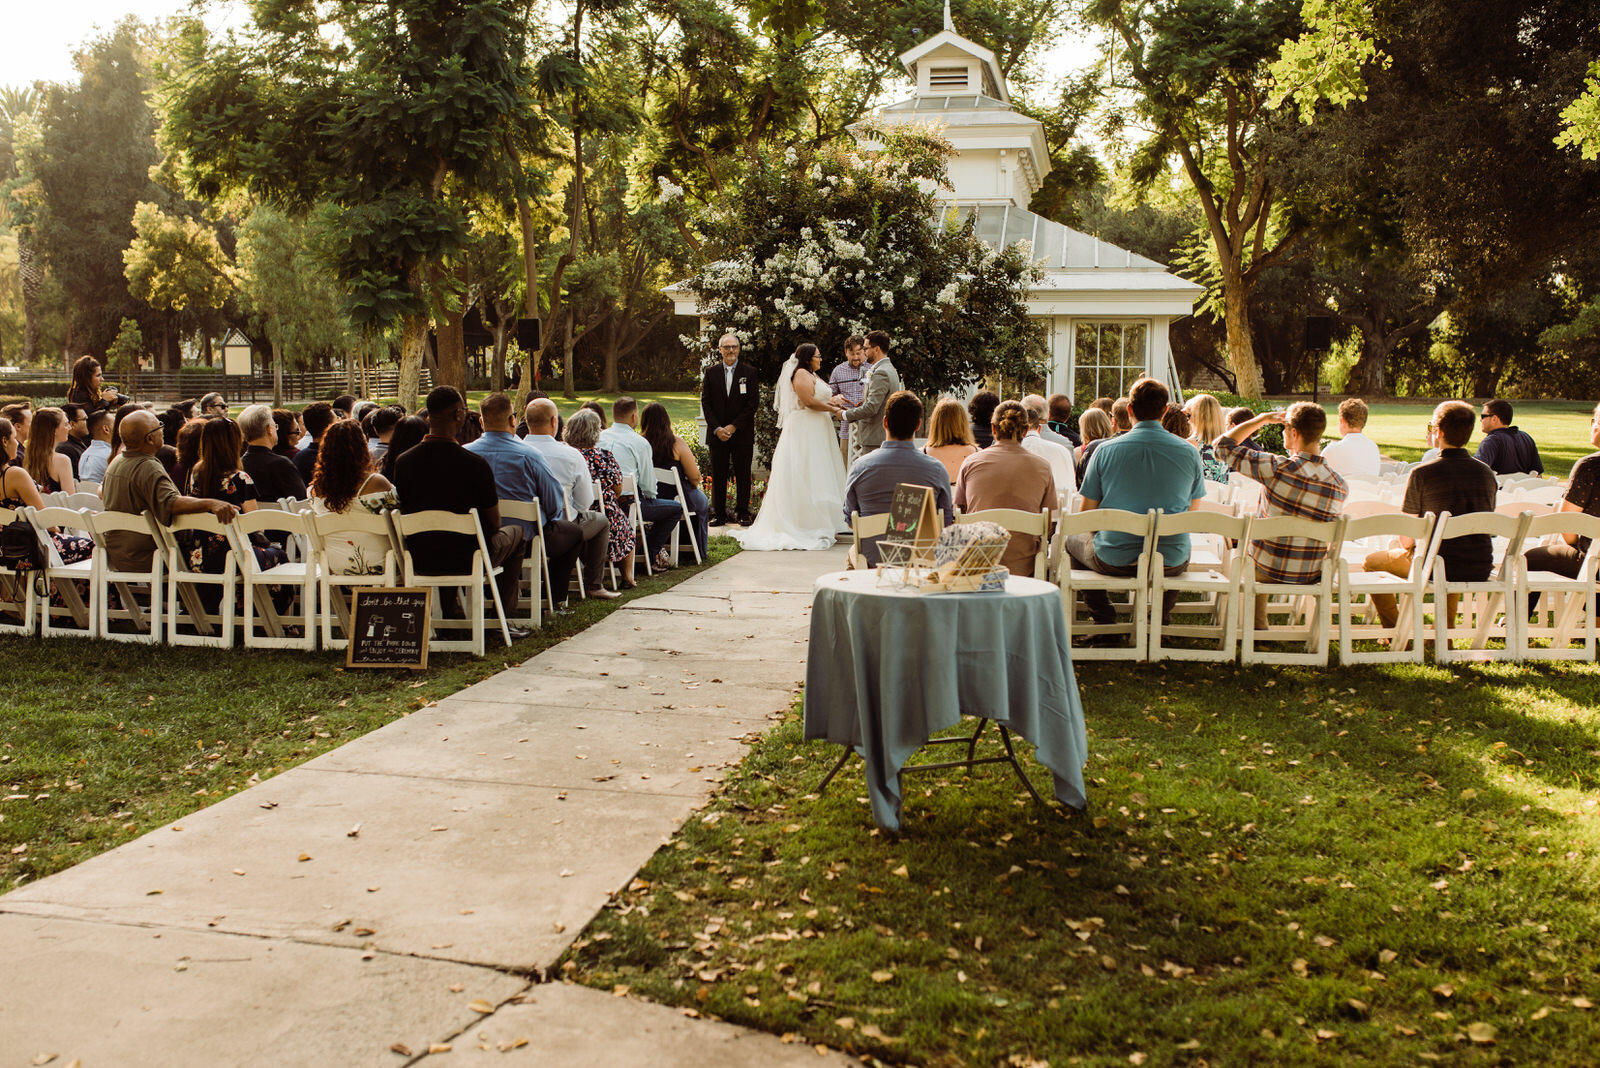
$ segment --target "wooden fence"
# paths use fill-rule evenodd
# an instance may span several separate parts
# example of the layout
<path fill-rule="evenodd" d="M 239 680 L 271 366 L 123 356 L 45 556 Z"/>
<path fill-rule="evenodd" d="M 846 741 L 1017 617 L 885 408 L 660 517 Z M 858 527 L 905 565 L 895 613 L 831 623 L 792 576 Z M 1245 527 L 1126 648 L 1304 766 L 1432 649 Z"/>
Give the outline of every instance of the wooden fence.
<path fill-rule="evenodd" d="M 197 398 L 208 392 L 219 392 L 235 407 L 256 402 L 270 403 L 273 396 L 273 380 L 269 371 L 248 375 L 225 375 L 216 370 L 194 368 L 175 371 L 141 370 L 135 382 L 108 376 L 108 382 L 137 401 L 172 401 Z M 348 391 L 349 377 L 344 370 L 313 372 L 286 372 L 283 376 L 283 399 L 290 404 L 332 399 Z M 0 394 L 65 397 L 70 384 L 70 377 L 27 374 L 14 376 L 0 376 Z M 365 377 L 368 393 L 375 399 L 397 395 L 399 370 L 368 371 Z M 433 372 L 425 367 L 421 372 L 420 391 L 425 395 L 433 386 Z M 361 390 L 362 377 L 357 375 L 357 389 Z"/>

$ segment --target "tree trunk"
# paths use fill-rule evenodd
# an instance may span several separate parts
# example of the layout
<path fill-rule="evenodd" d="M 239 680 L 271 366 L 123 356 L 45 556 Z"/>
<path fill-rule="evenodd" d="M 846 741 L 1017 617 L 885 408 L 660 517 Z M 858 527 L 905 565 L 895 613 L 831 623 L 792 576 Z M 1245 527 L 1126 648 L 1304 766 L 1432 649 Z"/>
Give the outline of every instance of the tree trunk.
<path fill-rule="evenodd" d="M 617 316 L 613 316 L 607 328 L 603 348 L 603 373 L 602 392 L 616 394 L 621 392 L 619 372 L 620 354 L 620 334 L 624 331 Z"/>
<path fill-rule="evenodd" d="M 1387 390 L 1385 370 L 1386 359 L 1398 338 L 1384 335 L 1380 326 L 1362 324 L 1362 352 L 1356 364 L 1352 368 L 1345 385 L 1346 393 L 1366 398 L 1387 397 Z"/>
<path fill-rule="evenodd" d="M 1248 291 L 1241 274 L 1229 270 L 1225 279 L 1224 291 L 1226 336 L 1230 367 L 1235 377 L 1239 395 L 1250 400 L 1260 400 L 1263 394 L 1260 370 L 1255 357 L 1248 316 Z"/>
<path fill-rule="evenodd" d="M 436 332 L 436 350 L 438 366 L 435 378 L 435 386 L 451 385 L 466 395 L 468 375 L 463 331 L 464 310 L 449 310 Z"/>
<path fill-rule="evenodd" d="M 575 399 L 575 377 L 573 353 L 575 337 L 574 332 L 575 316 L 570 309 L 564 317 L 562 346 L 563 356 L 563 394 L 566 399 Z"/>
<path fill-rule="evenodd" d="M 19 233 L 17 246 L 25 325 L 20 361 L 21 366 L 31 365 L 37 357 L 41 333 L 38 305 L 42 285 L 44 270 L 38 254 L 31 241 Z"/>
<path fill-rule="evenodd" d="M 273 408 L 283 408 L 283 358 L 279 341 L 274 338 L 271 342 L 273 386 Z"/>
<path fill-rule="evenodd" d="M 410 413 L 415 413 L 420 387 L 420 373 L 427 350 L 428 320 L 425 314 L 412 314 L 404 317 L 402 323 L 401 353 L 399 367 L 398 401 Z"/>

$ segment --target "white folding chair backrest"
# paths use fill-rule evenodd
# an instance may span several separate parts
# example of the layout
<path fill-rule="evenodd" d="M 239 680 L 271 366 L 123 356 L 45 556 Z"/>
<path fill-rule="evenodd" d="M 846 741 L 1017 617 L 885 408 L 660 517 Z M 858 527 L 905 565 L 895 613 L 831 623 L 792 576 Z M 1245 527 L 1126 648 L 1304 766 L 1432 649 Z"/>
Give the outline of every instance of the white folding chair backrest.
<path fill-rule="evenodd" d="M 1451 539 L 1471 535 L 1488 535 L 1493 541 L 1494 566 L 1488 579 L 1477 581 L 1452 581 L 1447 577 L 1445 560 L 1436 555 L 1434 564 L 1435 638 L 1435 660 L 1440 663 L 1452 660 L 1505 660 L 1514 658 L 1517 646 L 1523 642 L 1524 620 L 1518 620 L 1514 605 L 1517 599 L 1514 585 L 1525 534 L 1534 517 L 1527 511 L 1514 517 L 1493 512 L 1476 512 L 1459 515 L 1441 514 L 1439 538 L 1441 547 Z M 1455 628 L 1453 616 L 1448 610 L 1449 595 L 1461 595 L 1470 622 L 1470 633 Z M 1498 617 L 1503 617 L 1505 648 L 1497 650 L 1486 647 Z M 1458 651 L 1451 644 L 1452 637 L 1470 637 L 1470 648 Z"/>
<path fill-rule="evenodd" d="M 394 518 L 402 549 L 403 579 L 409 584 L 436 586 L 468 585 L 467 623 L 473 636 L 467 641 L 435 640 L 434 646 L 443 650 L 469 651 L 478 658 L 484 655 L 485 607 L 482 600 L 482 584 L 487 583 L 491 592 L 496 615 L 505 643 L 511 645 L 509 631 L 494 575 L 498 570 L 492 563 L 477 509 L 473 508 L 464 514 L 441 510 L 429 510 L 413 513 L 396 513 Z M 427 575 L 418 571 L 407 540 L 423 532 L 456 534 L 473 537 L 476 542 L 474 571 L 452 576 Z M 438 626 L 443 621 L 435 616 L 434 625 Z"/>
<path fill-rule="evenodd" d="M 63 560 L 49 531 L 53 528 L 93 539 L 88 520 L 88 510 L 75 510 L 60 506 L 24 510 L 39 542 L 46 552 L 47 566 L 43 573 L 49 597 L 41 602 L 41 635 L 48 637 L 57 632 L 92 637 L 98 630 L 92 597 L 86 602 L 76 583 L 93 581 L 95 564 L 92 557 L 69 564 Z M 70 617 L 70 625 L 58 626 L 57 619 Z"/>
<path fill-rule="evenodd" d="M 101 496 L 101 483 L 96 481 L 80 479 L 76 481 L 75 486 L 77 491 L 91 494 L 97 497 Z"/>
<path fill-rule="evenodd" d="M 60 506 L 74 510 L 98 511 L 104 507 L 103 501 L 98 494 L 80 491 L 69 494 L 63 493 L 57 495 L 60 499 Z"/>
<path fill-rule="evenodd" d="M 542 606 L 545 594 L 541 592 L 541 588 L 548 585 L 548 560 L 542 534 L 542 510 L 539 501 L 521 501 L 500 497 L 498 506 L 502 522 L 515 521 L 531 524 L 532 533 L 527 536 L 528 548 L 522 563 L 521 590 L 525 614 L 513 620 L 518 623 L 528 623 L 536 627 L 542 625 Z M 631 479 L 625 476 L 623 484 L 631 484 Z"/>
<path fill-rule="evenodd" d="M 14 610 L 19 618 L 15 621 L 5 616 L 0 616 L 0 633 L 17 633 L 32 634 L 35 628 L 35 617 L 34 612 L 38 599 L 32 574 L 0 568 L 0 602 Z M 18 521 L 27 522 L 25 509 L 0 508 L 0 525 L 8 525 Z"/>
<path fill-rule="evenodd" d="M 1365 499 L 1361 500 L 1347 500 L 1342 513 L 1348 521 L 1374 516 L 1403 514 L 1401 507 L 1390 501 L 1379 499 Z"/>
<path fill-rule="evenodd" d="M 1232 661 L 1236 650 L 1240 574 L 1252 518 L 1203 507 L 1180 513 L 1156 515 L 1154 531 L 1154 547 L 1165 537 L 1184 534 L 1190 537 L 1191 553 L 1187 571 L 1168 577 L 1163 563 L 1151 560 L 1149 611 L 1150 622 L 1149 659 Z M 1169 592 L 1199 594 L 1203 601 L 1174 604 L 1173 621 L 1163 622 L 1164 602 Z M 1192 638 L 1214 643 L 1211 647 L 1173 646 L 1166 641 L 1168 637 Z M 1200 623 L 1175 621 L 1178 615 L 1210 617 Z M 1208 558 L 1203 563 L 1196 556 L 1203 551 Z"/>
<path fill-rule="evenodd" d="M 1047 508 L 1036 513 L 1015 509 L 987 509 L 978 512 L 957 514 L 954 521 L 959 524 L 987 522 L 1002 526 L 1013 535 L 1034 536 L 1039 539 L 1035 555 L 1033 571 L 1031 577 L 1043 580 L 1046 576 L 1046 563 L 1048 558 L 1050 529 L 1050 512 Z"/>
<path fill-rule="evenodd" d="M 111 640 L 158 644 L 163 640 L 166 557 L 165 541 L 149 511 L 138 515 L 102 509 L 87 516 L 96 545 L 96 572 L 92 589 L 100 637 Z M 147 535 L 154 543 L 150 568 L 144 572 L 123 572 L 112 568 L 109 535 L 122 533 Z M 148 585 L 147 606 L 139 604 L 134 585 Z M 111 630 L 111 623 L 119 621 L 130 622 L 134 628 L 132 633 Z M 114 612 L 110 605 L 110 591 L 113 586 L 118 590 L 119 606 Z"/>
<path fill-rule="evenodd" d="M 1103 634 L 1127 634 L 1132 640 L 1127 648 L 1086 648 L 1072 650 L 1075 659 L 1145 659 L 1147 649 L 1151 559 L 1154 553 L 1154 533 L 1156 512 L 1138 513 L 1114 509 L 1097 508 L 1086 512 L 1062 514 L 1053 541 L 1053 552 L 1059 563 L 1056 575 L 1062 594 L 1069 643 L 1075 632 L 1092 636 Z M 1139 538 L 1141 543 L 1132 577 L 1110 576 L 1078 566 L 1071 558 L 1067 546 L 1071 536 L 1099 531 L 1117 532 Z M 1127 593 L 1130 597 L 1131 620 L 1129 624 L 1077 623 L 1077 593 L 1088 590 Z"/>
<path fill-rule="evenodd" d="M 847 569 L 861 569 L 866 566 L 863 548 L 863 540 L 883 536 L 887 533 L 889 517 L 887 512 L 864 517 L 857 512 L 851 512 L 852 545 L 847 556 Z"/>
<path fill-rule="evenodd" d="M 1547 541 L 1554 542 L 1564 534 L 1574 534 L 1589 541 L 1574 578 L 1546 570 L 1532 571 L 1525 554 L 1517 561 L 1515 616 L 1523 626 L 1515 658 L 1538 660 L 1567 659 L 1593 661 L 1597 645 L 1596 612 L 1596 585 L 1600 572 L 1600 519 L 1578 511 L 1562 511 L 1531 517 L 1524 535 L 1524 547 Z M 1533 618 L 1532 596 L 1539 595 L 1538 615 Z M 1533 645 L 1535 639 L 1548 639 L 1548 645 Z"/>
<path fill-rule="evenodd" d="M 690 532 L 691 545 L 697 564 L 703 562 L 702 548 L 695 536 L 697 525 L 692 521 L 698 514 L 691 506 L 678 470 L 676 466 L 664 468 L 660 467 L 654 468 L 654 476 L 659 484 L 670 483 L 675 487 L 676 499 L 682 507 L 683 517 L 679 529 L 684 529 Z M 673 557 L 676 562 L 678 553 L 677 537 L 675 533 L 673 548 Z"/>
<path fill-rule="evenodd" d="M 1246 562 L 1242 570 L 1245 598 L 1241 663 L 1263 663 L 1326 665 L 1331 637 L 1333 580 L 1346 521 L 1343 515 L 1331 521 L 1320 521 L 1298 516 L 1256 517 L 1250 530 L 1251 548 L 1264 542 L 1299 541 L 1320 544 L 1323 549 L 1321 564 L 1314 581 L 1306 583 L 1276 583 L 1256 579 L 1254 562 Z M 1305 614 L 1303 624 L 1292 622 L 1290 631 L 1268 629 L 1258 638 L 1253 597 L 1262 593 L 1286 595 L 1315 602 Z M 1304 640 L 1303 651 L 1262 650 L 1258 641 Z"/>

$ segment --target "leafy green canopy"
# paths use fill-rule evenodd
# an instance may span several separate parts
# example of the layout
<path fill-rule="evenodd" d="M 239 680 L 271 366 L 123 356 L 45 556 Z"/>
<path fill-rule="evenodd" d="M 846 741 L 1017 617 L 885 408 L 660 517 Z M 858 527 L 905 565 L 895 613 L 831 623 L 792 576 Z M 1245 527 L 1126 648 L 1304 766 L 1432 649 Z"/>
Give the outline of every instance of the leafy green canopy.
<path fill-rule="evenodd" d="M 380 325 L 428 311 L 428 270 L 469 240 L 466 196 L 511 187 L 509 143 L 534 117 L 520 99 L 526 76 L 523 6 L 501 0 L 393 0 L 380 4 L 350 0 L 251 0 L 256 31 L 247 38 L 212 43 L 198 22 L 190 24 L 180 45 L 180 59 L 165 90 L 167 143 L 182 156 L 182 177 L 200 195 L 211 199 L 236 189 L 303 215 L 321 200 L 334 204 L 332 256 L 356 325 Z"/>
<path fill-rule="evenodd" d="M 734 332 L 764 383 L 774 382 L 778 366 L 801 342 L 815 343 L 829 364 L 839 357 L 846 337 L 882 328 L 893 337 L 892 358 L 907 386 L 926 397 L 959 389 L 990 374 L 1023 379 L 1041 375 L 1042 330 L 1025 309 L 1025 288 L 1043 278 L 1025 241 L 996 251 L 974 237 L 971 217 L 962 226 L 945 217 L 933 191 L 947 184 L 947 161 L 953 150 L 940 134 L 921 128 L 878 128 L 862 131 L 883 146 L 875 152 L 833 145 L 809 153 L 791 149 L 761 155 L 744 183 L 741 195 L 721 202 L 699 220 L 706 237 L 707 260 L 690 282 L 715 333 Z M 682 192 L 662 180 L 666 197 Z M 701 339 L 684 338 L 691 347 L 703 346 Z"/>

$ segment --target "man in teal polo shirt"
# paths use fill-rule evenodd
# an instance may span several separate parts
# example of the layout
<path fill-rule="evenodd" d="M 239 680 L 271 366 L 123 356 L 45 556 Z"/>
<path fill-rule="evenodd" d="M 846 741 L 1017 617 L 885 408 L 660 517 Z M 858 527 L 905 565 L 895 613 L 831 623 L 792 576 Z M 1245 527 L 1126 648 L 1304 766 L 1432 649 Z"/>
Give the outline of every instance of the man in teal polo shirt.
<path fill-rule="evenodd" d="M 1171 396 L 1165 384 L 1147 376 L 1134 383 L 1129 395 L 1129 413 L 1136 421 L 1131 430 L 1098 447 L 1081 488 L 1081 512 L 1101 507 L 1143 513 L 1155 508 L 1171 514 L 1192 510 L 1206 494 L 1199 452 L 1191 444 L 1164 430 L 1160 422 Z M 1135 574 L 1143 541 L 1134 535 L 1105 531 L 1072 535 L 1066 545 L 1075 564 L 1102 574 L 1125 577 Z M 1162 537 L 1157 545 L 1167 576 L 1181 573 L 1187 566 L 1190 548 L 1188 534 Z M 1113 624 L 1116 612 L 1104 590 L 1084 590 L 1084 601 L 1097 624 Z M 1162 608 L 1163 623 L 1169 621 L 1177 592 L 1166 593 Z"/>

